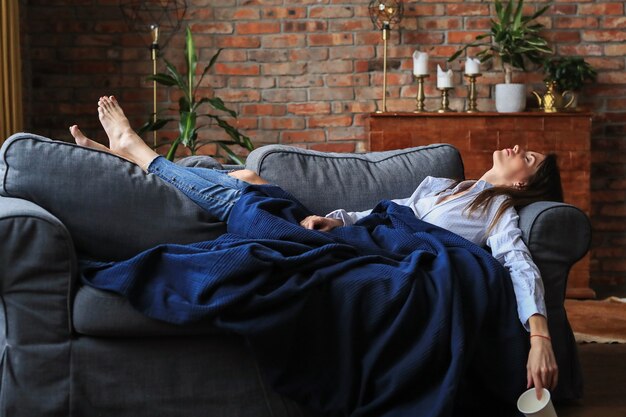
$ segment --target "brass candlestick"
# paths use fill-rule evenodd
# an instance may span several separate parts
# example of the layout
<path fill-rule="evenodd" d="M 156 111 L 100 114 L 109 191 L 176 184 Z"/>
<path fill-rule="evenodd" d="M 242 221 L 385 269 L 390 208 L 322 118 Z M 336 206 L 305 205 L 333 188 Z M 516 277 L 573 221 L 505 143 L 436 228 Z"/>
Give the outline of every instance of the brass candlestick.
<path fill-rule="evenodd" d="M 427 74 L 421 74 L 419 75 L 415 75 L 416 79 L 417 79 L 418 87 L 416 99 L 416 108 L 413 113 L 421 113 L 426 112 L 424 104 L 425 97 L 424 88 L 424 79 L 430 76 Z"/>
<path fill-rule="evenodd" d="M 455 112 L 455 110 L 449 108 L 449 106 L 448 91 L 452 89 L 452 87 L 446 87 L 442 88 L 436 88 L 441 91 L 441 103 L 440 108 L 436 111 L 439 113 Z"/>
<path fill-rule="evenodd" d="M 466 113 L 475 113 L 480 111 L 477 108 L 477 99 L 476 88 L 475 84 L 478 77 L 483 75 L 480 73 L 473 74 L 465 74 L 465 77 L 469 79 L 468 92 L 468 96 Z"/>
<path fill-rule="evenodd" d="M 157 58 L 159 47 L 158 41 L 159 39 L 159 26 L 154 24 L 150 26 L 151 32 L 152 41 L 150 49 L 151 51 L 151 56 L 153 67 L 153 76 L 156 76 L 157 72 Z M 156 80 L 153 80 L 153 105 L 152 122 L 156 124 L 157 116 L 157 84 Z M 155 149 L 157 145 L 157 134 L 156 130 L 153 130 L 153 142 Z"/>
<path fill-rule="evenodd" d="M 382 103 L 382 110 L 378 109 L 377 113 L 387 112 L 386 103 L 387 81 L 387 44 L 390 27 L 390 23 L 388 21 L 384 21 L 382 27 L 383 51 L 383 80 Z"/>

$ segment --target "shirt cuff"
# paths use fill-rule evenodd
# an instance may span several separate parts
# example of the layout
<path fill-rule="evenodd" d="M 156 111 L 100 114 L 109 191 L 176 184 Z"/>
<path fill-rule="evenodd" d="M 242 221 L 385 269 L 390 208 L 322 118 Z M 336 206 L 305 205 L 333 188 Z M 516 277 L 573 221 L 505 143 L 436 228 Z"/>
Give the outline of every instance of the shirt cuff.
<path fill-rule="evenodd" d="M 339 209 L 333 211 L 325 216 L 327 218 L 338 219 L 342 221 L 344 225 L 345 226 L 349 226 L 354 224 L 354 222 L 350 215 L 343 209 Z"/>
<path fill-rule="evenodd" d="M 530 333 L 529 318 L 535 314 L 539 314 L 547 318 L 547 312 L 544 303 L 539 303 L 528 300 L 518 305 L 518 312 L 519 318 L 525 329 Z"/>

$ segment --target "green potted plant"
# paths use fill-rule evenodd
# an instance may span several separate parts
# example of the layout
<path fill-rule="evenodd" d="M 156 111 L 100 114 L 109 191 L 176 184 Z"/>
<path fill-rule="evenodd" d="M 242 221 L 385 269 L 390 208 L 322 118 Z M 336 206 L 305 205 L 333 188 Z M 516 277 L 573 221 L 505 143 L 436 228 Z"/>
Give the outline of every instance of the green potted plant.
<path fill-rule="evenodd" d="M 546 76 L 544 80 L 546 83 L 550 82 L 554 82 L 557 90 L 562 93 L 568 91 L 573 95 L 574 99 L 571 108 L 576 108 L 578 94 L 586 81 L 595 81 L 597 74 L 594 68 L 581 57 L 577 56 L 569 57 L 551 57 L 544 60 L 543 65 L 543 69 Z"/>
<path fill-rule="evenodd" d="M 512 84 L 512 69 L 519 69 L 526 72 L 526 60 L 536 64 L 541 64 L 546 53 L 551 55 L 552 51 L 547 42 L 540 34 L 543 25 L 536 22 L 537 18 L 546 12 L 550 6 L 546 5 L 530 16 L 523 15 L 524 0 L 512 0 L 504 4 L 499 0 L 495 0 L 496 18 L 491 20 L 490 31 L 477 36 L 474 42 L 464 46 L 451 56 L 449 61 L 456 59 L 462 52 L 471 47 L 483 47 L 481 51 L 476 54 L 483 64 L 497 56 L 503 69 L 505 77 L 505 84 L 496 84 L 496 109 L 501 112 L 509 112 L 522 111 L 525 107 L 526 90 L 524 84 Z"/>
<path fill-rule="evenodd" d="M 149 131 L 155 131 L 161 129 L 169 122 L 178 120 L 179 134 L 172 144 L 166 156 L 170 160 L 174 159 L 178 146 L 182 144 L 190 149 L 192 155 L 196 153 L 197 149 L 209 143 L 217 143 L 220 148 L 224 150 L 229 158 L 237 164 L 244 163 L 229 146 L 238 145 L 250 151 L 255 148 L 249 137 L 244 135 L 217 114 L 202 111 L 206 104 L 219 112 L 237 118 L 237 113 L 226 107 L 223 101 L 218 97 L 196 97 L 197 90 L 205 76 L 218 59 L 221 49 L 212 57 L 209 63 L 202 72 L 200 78 L 196 81 L 197 56 L 191 31 L 188 26 L 186 30 L 185 54 L 186 74 L 176 69 L 176 67 L 166 60 L 167 73 L 160 73 L 147 78 L 169 87 L 175 87 L 182 93 L 179 102 L 179 118 L 157 118 L 146 123 L 140 130 L 140 134 Z M 198 131 L 216 124 L 225 131 L 231 140 L 214 140 L 203 142 L 198 142 Z M 196 124 L 203 118 L 207 118 L 208 123 L 203 125 Z"/>

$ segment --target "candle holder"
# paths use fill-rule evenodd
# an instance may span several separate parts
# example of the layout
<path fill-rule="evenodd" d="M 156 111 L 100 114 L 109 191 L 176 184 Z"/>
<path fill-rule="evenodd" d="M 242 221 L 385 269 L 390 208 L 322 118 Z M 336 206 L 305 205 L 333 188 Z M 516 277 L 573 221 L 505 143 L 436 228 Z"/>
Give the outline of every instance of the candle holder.
<path fill-rule="evenodd" d="M 418 75 L 415 75 L 418 84 L 418 88 L 416 98 L 416 108 L 413 113 L 421 113 L 426 112 L 424 104 L 425 97 L 424 88 L 424 79 L 430 76 L 427 74 L 422 74 Z"/>
<path fill-rule="evenodd" d="M 478 77 L 483 75 L 480 73 L 476 73 L 474 74 L 465 74 L 465 77 L 469 79 L 468 91 L 467 108 L 465 112 L 468 113 L 472 113 L 481 112 L 477 108 L 477 102 L 476 104 L 477 99 L 476 88 L 475 84 Z"/>
<path fill-rule="evenodd" d="M 455 110 L 449 108 L 449 102 L 448 95 L 449 95 L 448 91 L 452 89 L 454 87 L 449 87 L 439 88 L 440 87 L 436 88 L 441 91 L 441 103 L 440 107 L 437 111 L 437 113 L 442 113 L 455 112 Z"/>

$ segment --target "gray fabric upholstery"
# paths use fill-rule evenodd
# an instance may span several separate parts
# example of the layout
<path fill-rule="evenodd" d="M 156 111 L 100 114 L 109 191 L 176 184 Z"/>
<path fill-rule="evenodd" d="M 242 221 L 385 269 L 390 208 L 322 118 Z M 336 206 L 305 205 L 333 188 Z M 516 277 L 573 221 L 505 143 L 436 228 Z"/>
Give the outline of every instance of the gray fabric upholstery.
<path fill-rule="evenodd" d="M 463 179 L 463 167 L 459 152 L 450 145 L 436 144 L 428 146 L 365 154 L 325 153 L 278 145 L 265 146 L 254 150 L 246 160 L 246 168 L 251 169 L 267 180 L 280 186 L 294 195 L 307 207 L 315 213 L 325 214 L 335 209 L 341 208 L 351 211 L 359 211 L 369 209 L 382 199 L 396 199 L 410 196 L 420 182 L 428 175 L 458 179 Z"/>
<path fill-rule="evenodd" d="M 70 369 L 69 364 L 72 337 L 70 316 L 71 300 L 71 290 L 76 280 L 76 261 L 71 239 L 65 226 L 52 215 L 34 204 L 25 200 L 0 197 L 0 234 L 2 241 L 0 252 L 0 286 L 2 321 L 2 352 L 0 416 L 59 416 L 68 407 L 70 395 Z"/>
<path fill-rule="evenodd" d="M 66 416 L 146 416 L 277 417 L 316 416 L 267 389 L 243 339 L 198 325 L 174 326 L 145 318 L 132 309 L 124 298 L 78 285 L 76 249 L 96 258 L 123 258 L 155 243 L 209 239 L 222 228 L 174 189 L 115 156 L 24 133 L 8 140 L 0 151 L 0 193 L 20 198 L 0 197 L 0 296 L 3 331 L 2 383 L 0 387 L 0 415 L 15 417 Z M 364 155 L 327 154 L 280 146 L 269 146 L 253 151 L 246 166 L 284 187 L 320 213 L 339 207 L 355 210 L 368 208 L 380 199 L 408 195 L 426 174 L 463 178 L 463 168 L 458 152 L 447 144 Z M 581 395 L 581 380 L 576 348 L 563 306 L 567 274 L 572 263 L 585 253 L 589 244 L 589 221 L 581 211 L 565 204 L 538 203 L 520 210 L 520 224 L 526 241 L 544 277 L 549 311 L 549 323 L 560 368 L 560 384 L 554 398 L 575 398 Z M 194 158 L 183 162 L 191 166 L 214 166 L 214 160 Z"/>
<path fill-rule="evenodd" d="M 191 335 L 209 335 L 223 333 L 204 323 L 197 323 L 185 325 L 176 325 L 149 318 L 140 313 L 131 306 L 127 299 L 110 292 L 100 290 L 87 286 L 82 286 L 76 294 L 73 305 L 73 326 L 78 333 L 92 336 L 135 337 L 158 336 Z"/>
<path fill-rule="evenodd" d="M 7 139 L 0 152 L 1 195 L 21 198 L 34 202 L 57 216 L 69 230 L 78 251 L 90 257 L 106 260 L 121 260 L 160 243 L 186 243 L 211 239 L 223 233 L 224 227 L 173 187 L 153 175 L 147 174 L 134 164 L 105 152 L 84 148 L 65 142 L 55 141 L 33 134 L 17 134 Z"/>

